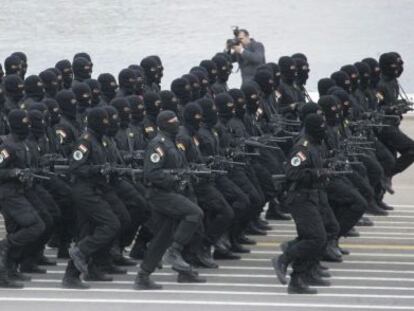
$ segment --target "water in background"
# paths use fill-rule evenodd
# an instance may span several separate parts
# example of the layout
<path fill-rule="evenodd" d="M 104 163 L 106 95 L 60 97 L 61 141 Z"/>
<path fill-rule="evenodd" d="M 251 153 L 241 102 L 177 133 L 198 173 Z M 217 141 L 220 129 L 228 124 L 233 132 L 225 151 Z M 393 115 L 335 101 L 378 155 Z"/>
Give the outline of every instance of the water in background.
<path fill-rule="evenodd" d="M 302 0 L 298 1 L 286 0 L 211 0 L 207 1 L 189 0 L 3 0 L 0 10 L 0 59 L 4 60 L 11 52 L 19 50 L 26 52 L 29 59 L 29 73 L 37 73 L 64 58 L 72 59 L 75 52 L 85 51 L 91 53 L 94 64 L 94 77 L 103 72 L 110 72 L 116 75 L 121 69 L 130 64 L 139 62 L 145 55 L 158 54 L 163 60 L 165 68 L 164 88 L 168 88 L 173 79 L 185 73 L 202 59 L 210 58 L 218 51 L 223 50 L 225 40 L 232 36 L 230 25 L 238 25 L 249 30 L 253 37 L 265 44 L 267 61 L 277 61 L 280 56 L 301 52 L 307 54 L 311 68 L 311 76 L 307 87 L 315 91 L 317 79 L 327 76 L 342 65 L 354 62 L 368 56 L 378 57 L 384 51 L 398 51 L 403 57 L 406 64 L 402 82 L 407 91 L 414 92 L 414 43 L 412 32 L 414 28 L 414 0 Z M 236 73 L 230 79 L 230 86 L 240 86 L 240 74 Z"/>

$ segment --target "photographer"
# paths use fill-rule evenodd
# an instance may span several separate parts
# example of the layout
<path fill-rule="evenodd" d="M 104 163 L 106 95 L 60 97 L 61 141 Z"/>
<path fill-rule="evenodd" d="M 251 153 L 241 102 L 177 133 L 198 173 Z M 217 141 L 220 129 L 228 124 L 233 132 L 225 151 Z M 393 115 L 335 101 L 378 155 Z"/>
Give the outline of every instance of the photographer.
<path fill-rule="evenodd" d="M 232 62 L 238 62 L 242 77 L 242 81 L 243 83 L 249 80 L 252 80 L 255 73 L 257 67 L 265 63 L 265 50 L 263 44 L 255 40 L 249 36 L 249 32 L 247 30 L 236 27 L 233 31 L 235 38 L 227 40 L 227 51 L 232 57 Z"/>

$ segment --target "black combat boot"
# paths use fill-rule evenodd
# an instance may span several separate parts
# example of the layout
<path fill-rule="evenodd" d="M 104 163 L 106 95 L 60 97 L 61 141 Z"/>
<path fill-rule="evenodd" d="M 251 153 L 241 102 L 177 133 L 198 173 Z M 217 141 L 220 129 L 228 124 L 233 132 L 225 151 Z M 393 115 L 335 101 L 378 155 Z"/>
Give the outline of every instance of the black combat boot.
<path fill-rule="evenodd" d="M 134 289 L 139 290 L 158 290 L 162 289 L 162 285 L 158 284 L 152 280 L 151 281 L 150 275 L 151 274 L 141 269 L 138 273 L 134 284 Z"/>
<path fill-rule="evenodd" d="M 171 265 L 173 270 L 180 271 L 189 271 L 191 270 L 191 266 L 184 260 L 181 253 L 182 249 L 183 248 L 176 243 L 172 243 L 174 244 L 169 248 L 164 256 L 164 260 L 166 263 Z"/>
<path fill-rule="evenodd" d="M 286 255 L 284 254 L 283 254 L 278 257 L 274 257 L 271 261 L 273 268 L 280 283 L 284 285 L 288 283 L 287 282 L 286 276 L 288 267 L 290 262 Z"/>
<path fill-rule="evenodd" d="M 197 272 L 192 271 L 184 272 L 182 271 L 178 273 L 177 280 L 178 283 L 206 283 L 206 278 L 199 276 Z"/>
<path fill-rule="evenodd" d="M 301 276 L 294 273 L 292 273 L 288 288 L 288 293 L 291 294 L 317 294 L 317 290 L 315 289 L 311 289 L 305 282 Z"/>
<path fill-rule="evenodd" d="M 94 281 L 109 282 L 113 281 L 113 278 L 109 276 L 105 275 L 105 274 L 99 267 L 94 264 L 90 264 L 88 269 L 88 273 L 84 276 L 85 281 Z"/>

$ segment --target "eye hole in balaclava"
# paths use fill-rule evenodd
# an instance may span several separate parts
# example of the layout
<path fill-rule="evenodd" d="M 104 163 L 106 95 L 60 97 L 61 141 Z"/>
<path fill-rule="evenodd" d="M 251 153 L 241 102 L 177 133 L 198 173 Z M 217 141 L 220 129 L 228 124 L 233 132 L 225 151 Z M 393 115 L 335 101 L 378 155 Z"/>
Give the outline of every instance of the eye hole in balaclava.
<path fill-rule="evenodd" d="M 291 57 L 287 56 L 282 56 L 279 60 L 278 64 L 280 68 L 282 79 L 288 84 L 292 84 L 295 82 L 297 74 L 297 70 L 295 61 Z"/>
<path fill-rule="evenodd" d="M 337 71 L 331 74 L 331 79 L 333 79 L 335 81 L 336 85 L 340 87 L 349 93 L 352 91 L 351 85 L 351 81 L 349 76 L 346 72 L 341 70 L 342 71 Z"/>
<path fill-rule="evenodd" d="M 351 90 L 354 91 L 359 87 L 360 81 L 359 73 L 357 69 L 354 65 L 344 65 L 346 66 L 342 66 L 340 70 L 343 71 L 347 73 L 350 79 L 351 85 Z"/>
<path fill-rule="evenodd" d="M 144 96 L 144 100 L 143 98 L 144 103 L 145 111 L 147 115 L 152 117 L 155 118 L 159 114 L 161 107 L 161 100 L 158 94 L 154 92 L 147 92 Z"/>
<path fill-rule="evenodd" d="M 210 85 L 214 84 L 216 82 L 217 78 L 217 67 L 215 63 L 211 60 L 204 60 L 200 62 L 200 66 L 204 68 L 207 72 L 209 80 Z"/>
<path fill-rule="evenodd" d="M 260 70 L 262 71 L 257 71 L 254 76 L 254 81 L 259 85 L 261 90 L 266 97 L 274 92 L 274 82 L 273 77 L 271 72 L 267 70 Z"/>
<path fill-rule="evenodd" d="M 91 107 L 91 90 L 87 83 L 81 82 L 83 83 L 78 83 L 73 86 L 72 90 L 78 103 L 78 112 L 81 113 L 85 112 L 86 109 Z"/>
<path fill-rule="evenodd" d="M 216 124 L 218 120 L 218 116 L 212 100 L 207 98 L 204 98 L 197 101 L 197 102 L 200 106 L 202 110 L 203 121 L 205 125 L 209 128 L 213 128 Z"/>
<path fill-rule="evenodd" d="M 192 97 L 192 101 L 194 101 L 200 98 L 200 90 L 201 88 L 199 80 L 197 76 L 193 74 L 186 74 L 181 77 L 185 79 L 189 82 L 191 86 Z"/>
<path fill-rule="evenodd" d="M 101 90 L 101 86 L 98 80 L 94 79 L 88 79 L 84 81 L 89 87 L 91 91 L 91 106 L 93 107 L 98 105 L 100 101 Z"/>
<path fill-rule="evenodd" d="M 77 110 L 78 103 L 72 90 L 62 90 L 58 92 L 56 96 L 56 100 L 64 116 L 70 119 L 74 119 L 76 118 Z"/>
<path fill-rule="evenodd" d="M 170 110 L 178 114 L 178 100 L 174 93 L 168 90 L 164 90 L 159 93 L 159 94 L 161 101 L 161 109 L 164 110 Z"/>
<path fill-rule="evenodd" d="M 45 70 L 39 74 L 39 76 L 42 81 L 44 86 L 45 92 L 48 96 L 53 98 L 56 96 L 59 87 L 57 77 L 55 73 L 50 70 Z"/>
<path fill-rule="evenodd" d="M 140 123 L 143 119 L 145 114 L 145 109 L 142 97 L 141 97 L 137 95 L 133 95 L 126 97 L 126 98 L 129 104 L 130 110 L 131 108 L 131 120 L 134 122 Z"/>
<path fill-rule="evenodd" d="M 192 95 L 191 88 L 190 84 L 188 80 L 183 78 L 180 78 L 173 80 L 171 84 L 171 90 L 176 96 L 179 100 L 180 104 L 184 106 L 192 100 Z"/>
<path fill-rule="evenodd" d="M 44 86 L 39 76 L 35 75 L 31 75 L 26 78 L 24 82 L 24 89 L 26 96 L 27 96 L 36 100 L 37 101 L 39 101 L 43 99 L 45 93 Z"/>
<path fill-rule="evenodd" d="M 235 114 L 239 119 L 243 120 L 244 115 L 246 111 L 246 101 L 244 93 L 239 89 L 230 89 L 228 92 L 228 93 L 233 99 L 235 106 Z"/>
<path fill-rule="evenodd" d="M 191 131 L 191 134 L 194 134 L 201 127 L 202 117 L 202 110 L 198 103 L 192 102 L 194 103 L 190 103 L 184 108 L 183 115 L 184 123 L 187 128 Z"/>
<path fill-rule="evenodd" d="M 131 109 L 128 100 L 125 98 L 116 98 L 110 102 L 110 106 L 111 104 L 117 111 L 119 116 L 120 122 L 120 127 L 123 128 L 127 128 L 131 119 Z"/>
<path fill-rule="evenodd" d="M 73 68 L 74 77 L 76 80 L 81 81 L 92 78 L 91 77 L 92 67 L 91 63 L 87 58 L 81 57 L 76 57 L 73 61 L 72 70 Z"/>

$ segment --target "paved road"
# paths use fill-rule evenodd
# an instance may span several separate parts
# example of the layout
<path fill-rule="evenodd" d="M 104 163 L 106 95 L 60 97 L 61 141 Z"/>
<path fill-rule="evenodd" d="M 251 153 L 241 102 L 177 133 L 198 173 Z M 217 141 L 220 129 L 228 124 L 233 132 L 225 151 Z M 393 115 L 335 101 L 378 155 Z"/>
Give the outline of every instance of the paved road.
<path fill-rule="evenodd" d="M 290 222 L 271 222 L 273 229 L 267 236 L 258 239 L 259 243 L 253 248 L 252 253 L 245 256 L 240 261 L 220 262 L 220 268 L 216 270 L 201 270 L 202 274 L 207 277 L 209 283 L 198 285 L 183 285 L 175 282 L 175 274 L 167 267 L 155 274 L 154 278 L 164 285 L 165 290 L 150 292 L 138 292 L 131 289 L 137 268 L 130 268 L 127 276 L 116 276 L 114 283 L 92 283 L 92 289 L 85 291 L 60 289 L 60 283 L 66 262 L 59 261 L 59 266 L 50 268 L 47 275 L 34 275 L 32 282 L 27 283 L 25 290 L 0 290 L 0 310 L 91 310 L 108 311 L 118 308 L 124 310 L 268 310 L 305 310 L 309 311 L 324 310 L 414 310 L 414 183 L 414 167 L 395 179 L 395 195 L 387 197 L 387 201 L 395 206 L 395 210 L 387 217 L 371 217 L 375 222 L 375 227 L 359 228 L 362 237 L 342 240 L 342 246 L 349 248 L 353 253 L 341 264 L 328 264 L 331 268 L 333 286 L 326 288 L 319 288 L 319 294 L 315 296 L 290 296 L 286 294 L 286 288 L 278 283 L 269 264 L 269 257 L 279 253 L 278 245 L 283 241 L 292 238 L 295 234 L 294 224 Z M 414 119 L 409 118 L 404 123 L 405 130 L 414 138 Z M 0 234 L 4 233 L 4 226 L 0 224 Z M 52 256 L 54 251 L 47 251 Z"/>

